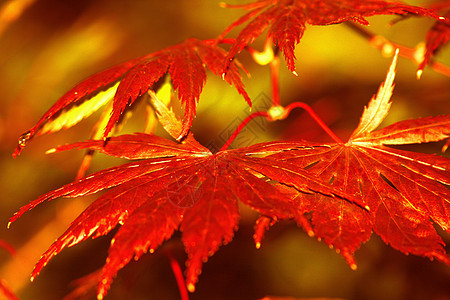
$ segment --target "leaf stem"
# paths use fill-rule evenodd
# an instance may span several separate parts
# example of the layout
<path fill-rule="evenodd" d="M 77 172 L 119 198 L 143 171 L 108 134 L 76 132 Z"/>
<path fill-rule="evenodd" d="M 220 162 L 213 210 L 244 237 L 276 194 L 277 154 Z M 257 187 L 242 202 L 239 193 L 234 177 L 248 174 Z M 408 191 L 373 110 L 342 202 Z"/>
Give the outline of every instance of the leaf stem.
<path fill-rule="evenodd" d="M 6 282 L 2 279 L 0 277 L 0 294 L 2 294 L 7 298 L 5 299 L 12 300 L 19 300 L 19 299 L 10 289 L 6 284 Z"/>
<path fill-rule="evenodd" d="M 6 250 L 13 256 L 16 254 L 16 250 L 15 249 L 12 245 L 1 239 L 0 240 L 0 248 L 2 248 Z"/>
<path fill-rule="evenodd" d="M 314 111 L 309 105 L 303 102 L 294 102 L 289 105 L 285 108 L 284 117 L 285 119 L 293 109 L 299 107 L 304 109 L 316 122 L 335 142 L 342 144 L 344 144 L 344 142 L 326 125 Z"/>
<path fill-rule="evenodd" d="M 291 111 L 297 107 L 302 108 L 308 112 L 309 114 L 315 121 L 335 142 L 340 144 L 344 144 L 344 142 L 326 125 L 308 104 L 301 102 L 294 102 L 284 108 L 281 106 L 277 105 L 268 110 L 268 112 L 262 111 L 254 112 L 241 122 L 227 141 L 222 147 L 219 151 L 223 151 L 228 149 L 228 148 L 237 136 L 248 123 L 253 119 L 257 117 L 264 117 L 270 121 L 282 120 L 288 117 Z"/>
<path fill-rule="evenodd" d="M 263 52 L 260 52 L 248 46 L 246 48 L 256 63 L 263 65 L 270 64 L 270 72 L 272 92 L 272 106 L 280 106 L 279 78 L 280 62 L 279 51 L 279 47 L 272 47 L 273 41 L 271 37 L 267 37 L 265 43 Z"/>
<path fill-rule="evenodd" d="M 169 251 L 165 251 L 165 253 L 168 258 L 170 262 L 171 267 L 177 282 L 178 287 L 180 294 L 181 300 L 189 300 L 189 297 L 184 278 L 181 268 L 178 262 Z"/>
<path fill-rule="evenodd" d="M 280 59 L 278 54 L 277 52 L 279 51 L 276 51 L 272 61 L 270 63 L 271 80 L 272 92 L 272 105 L 275 106 L 279 106 L 280 104 L 279 80 Z"/>
<path fill-rule="evenodd" d="M 254 112 L 241 122 L 230 137 L 222 147 L 219 151 L 223 151 L 227 149 L 242 130 L 246 125 L 248 123 L 253 119 L 257 117 L 264 117 L 269 118 L 269 114 L 267 112 L 263 111 L 257 111 L 259 112 Z"/>

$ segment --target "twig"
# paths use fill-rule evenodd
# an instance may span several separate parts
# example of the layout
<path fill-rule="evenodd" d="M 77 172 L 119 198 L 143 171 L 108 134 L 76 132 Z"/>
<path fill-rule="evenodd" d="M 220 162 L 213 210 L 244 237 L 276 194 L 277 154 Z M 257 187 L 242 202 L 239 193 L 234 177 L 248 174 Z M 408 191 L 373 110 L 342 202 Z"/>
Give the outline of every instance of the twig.
<path fill-rule="evenodd" d="M 416 64 L 420 64 L 423 60 L 423 54 L 420 48 L 410 48 L 403 45 L 392 42 L 382 36 L 373 33 L 362 26 L 353 22 L 346 22 L 345 24 L 350 28 L 359 34 L 363 37 L 367 39 L 372 46 L 380 50 L 383 56 L 389 57 L 394 55 L 396 49 L 398 48 L 400 51 L 399 55 L 406 58 L 410 60 Z M 428 65 L 435 71 L 444 75 L 450 77 L 450 67 L 438 62 L 431 60 Z M 422 70 L 419 69 L 417 72 L 417 79 L 421 78 Z"/>
<path fill-rule="evenodd" d="M 341 144 L 345 143 L 323 122 L 320 118 L 308 104 L 301 102 L 294 102 L 286 107 L 285 110 L 284 117 L 285 119 L 293 109 L 298 107 L 303 109 L 306 110 L 319 126 L 336 142 Z"/>
<path fill-rule="evenodd" d="M 260 112 L 255 112 L 250 115 L 240 123 L 233 133 L 227 141 L 222 147 L 219 151 L 223 151 L 227 149 L 231 144 L 240 132 L 245 126 L 248 123 L 253 119 L 257 117 L 264 117 L 269 118 L 269 114 L 268 113 L 263 111 L 258 111 Z"/>

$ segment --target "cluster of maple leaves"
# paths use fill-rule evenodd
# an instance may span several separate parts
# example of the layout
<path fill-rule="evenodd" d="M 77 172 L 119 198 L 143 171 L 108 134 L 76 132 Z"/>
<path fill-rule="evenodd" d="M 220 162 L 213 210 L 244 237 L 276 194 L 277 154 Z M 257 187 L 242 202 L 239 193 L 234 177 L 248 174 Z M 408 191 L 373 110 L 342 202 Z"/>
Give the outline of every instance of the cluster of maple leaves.
<path fill-rule="evenodd" d="M 84 240 L 104 235 L 121 224 L 110 245 L 107 261 L 99 274 L 97 297 L 101 300 L 107 292 L 117 272 L 133 258 L 137 259 L 146 252 L 153 252 L 178 229 L 182 232 L 182 241 L 188 256 L 185 275 L 188 290 L 194 291 L 202 266 L 222 245 L 231 241 L 239 222 L 238 200 L 261 214 L 255 227 L 255 242 L 259 248 L 265 230 L 280 220 L 293 219 L 310 235 L 321 239 L 340 253 L 354 270 L 356 266 L 353 254 L 374 232 L 394 248 L 406 253 L 429 257 L 450 265 L 450 259 L 444 250 L 444 243 L 433 227 L 433 223 L 450 232 L 450 160 L 444 157 L 397 150 L 386 146 L 439 141 L 448 138 L 450 133 L 450 115 L 402 121 L 375 131 L 388 113 L 395 75 L 396 55 L 384 83 L 365 109 L 359 124 L 347 142 L 336 139 L 336 143 L 322 144 L 304 141 L 289 142 L 281 141 L 262 143 L 238 149 L 224 149 L 214 154 L 195 140 L 190 130 L 208 70 L 233 85 L 251 106 L 251 101 L 243 85 L 240 70 L 246 69 L 234 58 L 268 28 L 268 36 L 284 55 L 289 70 L 295 73 L 295 46 L 300 40 L 307 25 L 326 25 L 352 21 L 367 25 L 366 16 L 387 14 L 427 16 L 438 20 L 427 37 L 427 51 L 419 68 L 423 69 L 437 49 L 448 41 L 450 21 L 436 12 L 450 7 L 450 2 L 434 10 L 379 0 L 261 0 L 250 4 L 225 6 L 246 9 L 247 13 L 229 26 L 216 40 L 189 39 L 182 43 L 118 65 L 89 77 L 62 96 L 27 133 L 21 136 L 14 156 L 18 155 L 33 136 L 60 130 L 74 125 L 105 105 L 105 112 L 99 121 L 93 139 L 55 148 L 52 152 L 73 149 L 88 149 L 131 160 L 132 162 L 94 173 L 41 196 L 20 209 L 11 219 L 10 223 L 40 203 L 63 197 L 78 197 L 109 189 L 88 207 L 50 247 L 41 258 L 32 273 L 33 279 L 55 254 Z M 149 102 L 161 123 L 173 140 L 146 133 L 110 136 L 126 111 L 147 92 L 151 95 Z M 185 109 L 184 117 L 181 121 L 155 93 L 168 78 Z M 236 39 L 226 38 L 231 29 L 247 23 Z M 219 46 L 224 42 L 232 44 L 228 52 Z M 267 119 L 273 120 L 282 118 L 267 113 Z"/>

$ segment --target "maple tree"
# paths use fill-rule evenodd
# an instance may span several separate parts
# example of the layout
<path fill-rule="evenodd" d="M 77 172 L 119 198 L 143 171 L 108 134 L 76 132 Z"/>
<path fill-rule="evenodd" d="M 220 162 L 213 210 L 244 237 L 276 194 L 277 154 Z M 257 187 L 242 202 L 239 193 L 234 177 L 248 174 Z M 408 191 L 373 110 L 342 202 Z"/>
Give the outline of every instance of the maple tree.
<path fill-rule="evenodd" d="M 230 25 L 217 39 L 207 40 L 189 39 L 184 42 L 118 65 L 89 77 L 62 96 L 41 118 L 37 124 L 19 138 L 19 144 L 13 155 L 17 157 L 33 136 L 53 132 L 73 126 L 103 106 L 107 106 L 91 139 L 51 149 L 51 153 L 73 149 L 86 149 L 134 161 L 96 172 L 43 195 L 21 208 L 10 220 L 10 224 L 41 203 L 63 197 L 74 198 L 107 190 L 73 221 L 65 233 L 54 242 L 37 263 L 32 273 L 33 280 L 53 257 L 67 247 L 107 234 L 119 226 L 111 242 L 105 265 L 90 279 L 98 282 L 97 296 L 100 300 L 106 295 L 117 272 L 130 262 L 148 252 L 152 253 L 179 229 L 187 256 L 185 276 L 187 289 L 193 293 L 204 263 L 224 244 L 230 243 L 239 224 L 239 201 L 260 214 L 255 226 L 254 242 L 259 249 L 265 230 L 282 220 L 293 220 L 311 236 L 315 236 L 340 253 L 352 269 L 356 269 L 354 253 L 374 232 L 392 247 L 404 253 L 428 257 L 450 265 L 450 259 L 433 224 L 437 224 L 446 232 L 450 232 L 450 160 L 441 156 L 399 150 L 388 146 L 442 141 L 450 137 L 450 116 L 446 115 L 401 121 L 377 130 L 390 110 L 398 51 L 395 55 L 385 81 L 364 110 L 359 124 L 345 143 L 305 103 L 295 102 L 283 107 L 280 102 L 278 90 L 278 49 L 283 53 L 289 70 L 295 74 L 295 46 L 300 40 L 307 25 L 327 25 L 352 21 L 368 26 L 367 17 L 375 15 L 411 15 L 431 17 L 437 20 L 427 37 L 426 50 L 419 64 L 419 70 L 423 70 L 437 50 L 448 41 L 449 19 L 437 13 L 443 8 L 430 9 L 377 0 L 341 1 L 260 0 L 250 4 L 222 6 L 246 9 L 250 11 Z M 244 88 L 239 69 L 247 71 L 235 57 L 246 48 L 258 63 L 271 65 L 273 100 L 270 110 L 255 112 L 242 122 L 221 149 L 215 153 L 198 142 L 190 130 L 208 70 L 235 87 L 251 107 L 251 99 Z M 303 107 L 336 143 L 285 141 L 267 142 L 229 150 L 232 141 L 252 119 L 262 117 L 271 122 L 287 119 L 292 109 Z M 146 94 L 149 108 L 172 139 L 146 132 L 113 136 L 113 130 L 136 101 L 143 99 Z M 184 116 L 181 121 L 158 93 L 166 87 L 168 81 L 184 108 Z M 250 47 L 253 41 L 269 27 L 265 51 L 262 55 Z M 232 29 L 249 22 L 235 39 L 226 38 Z M 221 44 L 232 44 L 228 52 Z"/>

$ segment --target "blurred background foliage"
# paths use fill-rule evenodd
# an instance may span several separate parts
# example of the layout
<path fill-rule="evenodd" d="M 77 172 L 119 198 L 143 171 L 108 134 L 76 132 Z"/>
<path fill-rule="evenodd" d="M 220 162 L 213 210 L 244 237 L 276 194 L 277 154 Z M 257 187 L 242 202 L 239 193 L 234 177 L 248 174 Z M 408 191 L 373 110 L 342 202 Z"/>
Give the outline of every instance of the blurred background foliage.
<path fill-rule="evenodd" d="M 227 25 L 244 12 L 239 10 L 223 9 L 216 0 L 134 1 L 83 0 L 2 0 L 0 6 L 0 155 L 0 238 L 13 245 L 17 251 L 13 258 L 6 250 L 0 249 L 0 276 L 19 297 L 25 299 L 61 299 L 73 289 L 73 281 L 100 268 L 105 260 L 111 236 L 91 240 L 64 251 L 53 259 L 33 284 L 29 283 L 29 274 L 40 256 L 71 222 L 95 197 L 76 199 L 60 199 L 40 206 L 24 216 L 7 231 L 6 226 L 8 220 L 19 207 L 42 194 L 73 180 L 83 153 L 72 152 L 44 155 L 45 150 L 60 144 L 86 139 L 96 118 L 92 117 L 67 131 L 35 138 L 17 160 L 11 156 L 20 135 L 31 127 L 62 94 L 82 79 L 110 66 L 180 42 L 189 37 L 209 39 L 218 36 Z M 252 238 L 253 225 L 257 216 L 243 206 L 241 224 L 233 242 L 221 248 L 204 267 L 197 289 L 190 299 L 256 299 L 268 295 L 299 297 L 337 297 L 349 299 L 450 299 L 450 268 L 427 259 L 404 255 L 384 245 L 376 235 L 356 253 L 359 269 L 353 272 L 340 256 L 324 244 L 310 238 L 292 223 L 278 224 L 267 233 L 261 249 L 255 250 Z M 362 37 L 343 24 L 323 27 L 308 27 L 302 40 L 296 49 L 298 77 L 293 76 L 281 63 L 281 104 L 299 101 L 307 102 L 341 138 L 346 139 L 358 122 L 361 112 L 384 78 L 391 59 L 384 57 Z M 120 272 L 109 295 L 109 299 L 178 299 L 178 290 L 165 251 L 171 251 L 181 263 L 186 259 L 178 234 L 154 254 L 145 255 L 136 263 L 131 263 Z M 416 64 L 400 58 L 392 108 L 386 124 L 403 119 L 450 113 L 450 79 L 427 68 L 419 82 L 415 77 Z M 220 79 L 210 73 L 192 130 L 201 143 L 212 148 L 220 148 L 233 130 L 250 111 L 242 97 Z M 303 111 L 294 111 L 287 120 L 270 124 L 261 120 L 253 121 L 232 145 L 238 147 L 278 139 L 306 139 L 316 141 L 331 141 Z M 394 17 L 372 17 L 370 30 L 391 40 L 413 48 L 422 40 L 433 22 L 426 19 L 410 18 L 391 27 L 385 25 Z M 238 57 L 251 73 L 251 78 L 243 78 L 256 110 L 267 109 L 270 105 L 270 80 L 268 67 L 256 65 L 245 52 Z M 120 160 L 97 154 L 90 171 L 118 164 Z M 125 128 L 125 132 L 143 131 L 143 111 Z M 441 143 L 406 148 L 431 153 L 440 152 Z M 450 48 L 446 47 L 436 59 L 450 66 Z M 258 40 L 253 46 L 262 50 L 263 40 Z M 441 232 L 446 244 L 450 243 L 449 235 Z M 432 2 L 408 1 L 412 4 L 428 4 Z M 95 299 L 91 293 L 86 299 Z M 241 1 L 228 1 L 236 5 Z"/>

